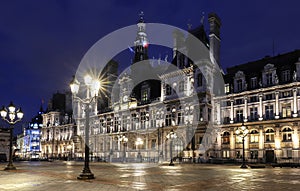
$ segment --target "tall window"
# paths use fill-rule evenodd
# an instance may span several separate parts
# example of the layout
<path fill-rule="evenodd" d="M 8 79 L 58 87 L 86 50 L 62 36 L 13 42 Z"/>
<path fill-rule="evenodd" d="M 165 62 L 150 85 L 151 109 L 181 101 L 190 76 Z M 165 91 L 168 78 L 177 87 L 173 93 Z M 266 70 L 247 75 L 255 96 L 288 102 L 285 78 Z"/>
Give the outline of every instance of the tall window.
<path fill-rule="evenodd" d="M 274 135 L 275 133 L 273 129 L 267 129 L 265 133 L 265 138 L 266 142 L 274 142 Z"/>
<path fill-rule="evenodd" d="M 283 118 L 290 117 L 291 117 L 291 105 L 289 104 L 285 105 L 283 105 L 282 108 L 282 116 Z"/>
<path fill-rule="evenodd" d="M 286 129 L 285 127 L 282 131 L 282 141 L 292 141 L 292 129 L 288 127 Z"/>
<path fill-rule="evenodd" d="M 266 73 L 266 85 L 272 85 L 273 81 L 273 78 L 272 73 Z"/>
<path fill-rule="evenodd" d="M 119 128 L 120 122 L 118 117 L 115 117 L 114 120 L 114 132 L 118 132 L 119 130 Z"/>
<path fill-rule="evenodd" d="M 256 130 L 252 130 L 250 133 L 250 142 L 253 143 L 258 143 L 259 141 L 259 132 Z"/>
<path fill-rule="evenodd" d="M 156 121 L 155 110 L 153 110 L 151 111 L 150 120 L 150 128 L 155 128 L 156 126 Z"/>
<path fill-rule="evenodd" d="M 170 114 L 166 114 L 165 122 L 166 126 L 171 126 L 172 115 L 169 113 Z"/>
<path fill-rule="evenodd" d="M 240 110 L 236 110 L 236 121 L 238 122 L 242 122 L 243 120 L 243 109 L 238 109 Z"/>
<path fill-rule="evenodd" d="M 180 110 L 177 115 L 177 124 L 179 125 L 184 123 L 184 119 L 183 114 Z"/>
<path fill-rule="evenodd" d="M 250 120 L 252 120 L 253 121 L 258 119 L 258 115 L 257 110 L 258 112 L 257 107 L 252 107 L 254 108 L 250 108 Z"/>
<path fill-rule="evenodd" d="M 252 77 L 254 78 L 251 78 L 250 84 L 250 88 L 252 88 L 252 89 L 257 87 L 257 77 Z"/>
<path fill-rule="evenodd" d="M 283 71 L 282 72 L 282 81 L 285 82 L 289 81 L 290 79 L 290 70 L 285 70 Z"/>
<path fill-rule="evenodd" d="M 225 84 L 225 88 L 224 86 L 225 93 L 229 93 L 230 91 L 230 85 L 229 84 Z"/>
<path fill-rule="evenodd" d="M 243 89 L 242 79 L 238 79 L 236 82 L 237 86 L 237 91 L 242 91 Z"/>
<path fill-rule="evenodd" d="M 148 89 L 144 89 L 143 91 L 142 89 L 142 100 L 143 102 L 147 102 L 148 100 Z"/>
<path fill-rule="evenodd" d="M 170 85 L 166 84 L 166 95 L 171 95 L 172 91 L 172 89 Z"/>
<path fill-rule="evenodd" d="M 132 114 L 131 115 L 131 128 L 132 130 L 136 130 L 138 121 L 138 115 L 134 113 Z"/>
<path fill-rule="evenodd" d="M 184 81 L 180 81 L 179 84 L 179 92 L 183 92 L 184 90 Z"/>
<path fill-rule="evenodd" d="M 123 132 L 128 130 L 127 129 L 128 120 L 126 115 L 123 115 L 122 118 L 122 130 Z"/>
<path fill-rule="evenodd" d="M 202 82 L 203 76 L 200 72 L 197 76 L 197 83 L 198 87 L 202 86 L 203 84 L 203 80 Z"/>
<path fill-rule="evenodd" d="M 146 127 L 146 112 L 144 111 L 142 112 L 141 113 L 141 129 L 145 129 Z"/>
<path fill-rule="evenodd" d="M 107 133 L 111 133 L 112 131 L 112 129 L 113 125 L 112 127 L 113 123 L 111 118 L 107 118 Z"/>
<path fill-rule="evenodd" d="M 265 108 L 265 118 L 268 119 L 273 119 L 274 115 L 273 105 L 266 105 Z"/>

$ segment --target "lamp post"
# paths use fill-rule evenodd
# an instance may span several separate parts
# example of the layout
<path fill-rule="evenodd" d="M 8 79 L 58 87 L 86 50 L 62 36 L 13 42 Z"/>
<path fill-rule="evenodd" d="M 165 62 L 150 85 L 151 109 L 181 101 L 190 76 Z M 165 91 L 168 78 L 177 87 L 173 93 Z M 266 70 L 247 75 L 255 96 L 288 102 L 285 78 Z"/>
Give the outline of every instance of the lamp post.
<path fill-rule="evenodd" d="M 85 156 L 84 167 L 81 174 L 76 178 L 82 180 L 89 179 L 95 179 L 94 174 L 90 171 L 89 164 L 89 156 L 90 152 L 89 145 L 89 123 L 90 105 L 94 100 L 97 101 L 97 97 L 100 89 L 100 81 L 97 79 L 93 79 L 91 76 L 87 75 L 84 78 L 84 80 L 86 88 L 86 96 L 85 98 L 81 98 L 77 96 L 79 89 L 80 84 L 77 79 L 73 75 L 73 80 L 71 81 L 70 86 L 73 96 L 73 99 L 76 100 L 84 105 L 85 119 Z"/>
<path fill-rule="evenodd" d="M 177 138 L 177 135 L 176 134 L 173 130 L 173 128 L 168 135 L 167 133 L 167 139 L 170 139 L 170 162 L 169 166 L 174 166 L 172 154 L 172 149 L 173 139 Z"/>
<path fill-rule="evenodd" d="M 244 121 L 242 124 L 242 126 L 238 127 L 235 132 L 236 136 L 238 136 L 242 138 L 242 140 L 243 148 L 242 146 L 243 151 L 242 149 L 243 155 L 242 164 L 240 168 L 247 168 L 247 166 L 245 162 L 245 149 L 244 144 L 245 138 L 249 132 L 248 128 L 246 128 L 248 127 L 244 125 Z"/>
<path fill-rule="evenodd" d="M 126 161 L 126 149 L 125 151 L 126 147 L 126 143 L 128 142 L 128 138 L 124 135 L 123 135 L 119 137 L 119 139 L 123 144 L 123 163 L 127 162 Z"/>
<path fill-rule="evenodd" d="M 9 162 L 7 166 L 6 166 L 4 170 L 14 170 L 17 168 L 13 165 L 12 154 L 12 150 L 13 144 L 12 146 L 13 132 L 14 124 L 15 124 L 20 121 L 23 117 L 24 114 L 23 113 L 21 109 L 22 108 L 20 108 L 16 110 L 16 108 L 11 101 L 9 105 L 6 109 L 4 106 L 3 106 L 0 112 L 1 116 L 3 120 L 9 123 L 10 127 L 10 136 L 9 155 Z"/>
<path fill-rule="evenodd" d="M 137 156 L 140 160 L 140 162 L 142 162 L 142 158 L 140 150 L 140 145 L 144 144 L 143 143 L 143 140 L 141 138 L 137 138 L 136 142 L 135 143 L 138 148 L 138 155 Z"/>

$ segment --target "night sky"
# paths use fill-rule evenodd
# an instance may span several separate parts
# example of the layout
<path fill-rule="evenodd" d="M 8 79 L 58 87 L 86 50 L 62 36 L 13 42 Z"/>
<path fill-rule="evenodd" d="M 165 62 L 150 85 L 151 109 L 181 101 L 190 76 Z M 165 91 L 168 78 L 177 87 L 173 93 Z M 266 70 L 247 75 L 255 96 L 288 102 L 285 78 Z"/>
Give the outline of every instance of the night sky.
<path fill-rule="evenodd" d="M 0 105 L 8 105 L 11 99 L 17 106 L 21 106 L 25 114 L 24 122 L 28 122 L 38 111 L 42 101 L 45 100 L 44 109 L 47 107 L 47 103 L 52 94 L 58 91 L 63 92 L 67 88 L 72 76 L 76 71 L 82 57 L 91 46 L 105 35 L 118 29 L 137 23 L 139 11 L 143 11 L 146 22 L 168 24 L 187 30 L 187 24 L 191 23 L 193 27 L 199 26 L 204 11 L 206 28 L 208 32 L 207 13 L 216 12 L 222 20 L 221 35 L 221 64 L 223 68 L 260 59 L 268 55 L 274 55 L 300 49 L 300 10 L 299 12 L 300 2 L 296 0 L 283 1 L 279 0 L 268 1 L 256 0 L 247 1 L 235 0 L 222 1 L 218 0 L 196 0 L 192 1 L 160 0 L 114 0 L 110 1 L 92 0 L 24 0 L 1 0 L 0 8 Z M 129 64 L 131 58 L 119 60 L 122 67 Z M 150 55 L 150 58 L 157 55 Z"/>

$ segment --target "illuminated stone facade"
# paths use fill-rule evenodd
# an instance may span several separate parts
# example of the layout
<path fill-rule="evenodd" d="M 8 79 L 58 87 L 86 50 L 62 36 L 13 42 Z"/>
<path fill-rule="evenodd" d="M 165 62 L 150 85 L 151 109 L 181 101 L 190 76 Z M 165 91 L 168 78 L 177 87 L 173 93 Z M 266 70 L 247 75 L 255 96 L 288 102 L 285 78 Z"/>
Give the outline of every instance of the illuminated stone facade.
<path fill-rule="evenodd" d="M 220 130 L 218 134 L 217 145 L 215 149 L 215 157 L 236 159 L 242 157 L 242 139 L 234 135 L 235 129 L 243 123 L 248 127 L 249 133 L 245 140 L 245 156 L 248 161 L 272 162 L 289 159 L 299 160 L 300 155 L 299 150 L 299 128 L 300 122 L 299 113 L 300 93 L 299 89 L 300 63 L 300 50 L 295 51 L 273 57 L 269 57 L 253 62 L 228 68 L 225 77 L 225 91 L 227 95 L 214 98 L 216 115 L 215 121 L 219 124 Z"/>
<path fill-rule="evenodd" d="M 202 68 L 197 68 L 186 55 L 189 53 L 186 47 L 177 45 L 179 41 L 186 42 L 190 39 L 179 32 L 174 37 L 174 48 L 172 65 L 179 70 L 161 72 L 159 75 L 158 83 L 153 81 L 145 81 L 138 85 L 133 95 L 129 90 L 133 89 L 135 70 L 131 67 L 131 71 L 125 72 L 120 75 L 118 79 L 119 89 L 117 93 L 113 92 L 116 98 L 111 100 L 110 111 L 98 113 L 99 109 L 96 105 L 92 105 L 90 116 L 90 139 L 88 143 L 92 157 L 108 161 L 143 161 L 156 162 L 170 159 L 170 149 L 172 149 L 172 157 L 186 159 L 194 159 L 198 158 L 200 154 L 205 158 L 213 153 L 214 144 L 208 144 L 204 147 L 203 142 L 212 142 L 207 138 L 203 138 L 213 114 L 212 109 L 212 96 L 207 81 L 201 71 L 205 71 L 209 76 L 219 63 L 213 62 L 209 60 L 202 64 Z M 203 24 L 199 27 L 189 31 L 193 34 L 203 43 L 207 51 L 215 60 L 219 60 L 219 55 L 214 54 L 219 53 L 220 43 L 219 31 L 220 23 L 220 19 L 213 13 L 209 18 L 211 29 L 209 37 L 206 35 Z M 137 25 L 138 29 L 137 37 L 134 42 L 135 50 L 134 62 L 146 61 L 148 57 L 148 41 L 144 42 L 146 33 L 144 21 L 142 17 Z M 79 102 L 74 102 L 74 111 L 77 115 L 76 121 L 79 140 L 84 140 L 85 126 L 85 114 Z M 166 137 L 172 131 L 176 132 L 176 138 L 172 141 Z M 81 142 L 81 148 L 75 154 L 80 157 L 85 144 Z M 209 137 L 214 139 L 215 132 L 211 131 Z M 210 44 L 214 44 L 213 48 L 209 49 Z M 124 136 L 129 140 L 124 143 Z M 149 61 L 151 66 L 155 65 Z"/>

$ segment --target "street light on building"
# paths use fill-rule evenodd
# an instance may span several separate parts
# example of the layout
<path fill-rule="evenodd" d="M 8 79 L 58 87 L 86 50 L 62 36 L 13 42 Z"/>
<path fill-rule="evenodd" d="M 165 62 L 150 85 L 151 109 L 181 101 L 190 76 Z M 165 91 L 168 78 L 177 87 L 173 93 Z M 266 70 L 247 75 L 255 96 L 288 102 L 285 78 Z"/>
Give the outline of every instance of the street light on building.
<path fill-rule="evenodd" d="M 94 179 L 94 174 L 90 171 L 89 164 L 89 156 L 90 152 L 89 147 L 89 122 L 90 106 L 93 101 L 97 102 L 97 98 L 100 88 L 100 81 L 97 79 L 93 79 L 90 75 L 86 75 L 84 78 L 85 85 L 86 89 L 86 94 L 85 98 L 81 98 L 77 96 L 78 92 L 79 92 L 80 84 L 77 79 L 73 75 L 73 80 L 71 81 L 70 86 L 73 96 L 73 99 L 84 105 L 85 119 L 85 156 L 84 167 L 81 174 L 76 178 L 81 179 Z"/>
<path fill-rule="evenodd" d="M 176 134 L 173 130 L 173 128 L 168 135 L 167 133 L 167 139 L 170 139 L 170 162 L 169 166 L 174 166 L 172 154 L 172 149 L 173 139 L 177 138 L 177 135 Z"/>
<path fill-rule="evenodd" d="M 247 127 L 247 126 L 244 125 L 244 121 L 242 124 L 242 126 L 238 127 L 235 132 L 236 136 L 238 136 L 242 138 L 242 145 L 243 143 L 242 149 L 243 155 L 241 168 L 247 168 L 247 166 L 245 162 L 245 148 L 244 144 L 245 140 L 245 137 L 248 135 L 249 131 Z"/>
<path fill-rule="evenodd" d="M 10 136 L 9 155 L 9 162 L 7 166 L 4 170 L 14 170 L 17 168 L 13 165 L 12 154 L 12 149 L 13 145 L 12 144 L 14 124 L 15 124 L 20 121 L 23 117 L 24 114 L 23 113 L 21 109 L 22 108 L 16 109 L 12 102 L 10 102 L 10 105 L 6 108 L 3 106 L 0 112 L 0 114 L 3 120 L 9 123 L 10 127 Z"/>
<path fill-rule="evenodd" d="M 138 149 L 138 153 L 137 158 L 141 159 L 140 160 L 140 162 L 142 162 L 142 158 L 140 150 L 140 145 L 144 144 L 143 143 L 143 140 L 141 138 L 137 138 L 137 139 L 135 143 Z"/>
<path fill-rule="evenodd" d="M 123 162 L 126 162 L 126 151 L 125 148 L 126 150 L 126 145 L 128 141 L 128 138 L 124 135 L 123 135 L 119 137 L 120 142 L 123 143 Z"/>

